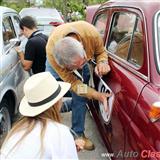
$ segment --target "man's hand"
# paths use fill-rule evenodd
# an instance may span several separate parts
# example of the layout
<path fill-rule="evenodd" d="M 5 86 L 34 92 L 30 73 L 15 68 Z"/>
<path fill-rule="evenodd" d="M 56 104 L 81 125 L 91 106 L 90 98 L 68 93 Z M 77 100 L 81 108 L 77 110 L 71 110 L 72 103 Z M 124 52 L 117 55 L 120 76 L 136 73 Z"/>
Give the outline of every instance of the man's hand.
<path fill-rule="evenodd" d="M 22 52 L 19 46 L 18 46 L 16 47 L 15 48 L 15 49 L 17 53 L 21 53 Z"/>
<path fill-rule="evenodd" d="M 109 64 L 106 62 L 100 62 L 96 65 L 95 69 L 95 73 L 99 76 L 101 77 L 106 74 L 111 70 Z"/>
<path fill-rule="evenodd" d="M 18 46 L 14 48 L 16 49 L 14 50 L 16 50 L 20 60 L 24 69 L 24 70 L 29 71 L 32 67 L 33 61 L 27 60 L 24 59 L 24 53 L 21 51 L 19 46 Z"/>
<path fill-rule="evenodd" d="M 94 98 L 99 101 L 104 105 L 104 109 L 107 113 L 109 111 L 109 107 L 107 102 L 107 98 L 111 96 L 112 94 L 111 93 L 107 93 L 97 92 Z"/>
<path fill-rule="evenodd" d="M 79 139 L 75 139 L 75 143 L 76 145 L 77 151 L 83 150 L 84 149 L 85 141 L 83 139 L 77 138 Z"/>

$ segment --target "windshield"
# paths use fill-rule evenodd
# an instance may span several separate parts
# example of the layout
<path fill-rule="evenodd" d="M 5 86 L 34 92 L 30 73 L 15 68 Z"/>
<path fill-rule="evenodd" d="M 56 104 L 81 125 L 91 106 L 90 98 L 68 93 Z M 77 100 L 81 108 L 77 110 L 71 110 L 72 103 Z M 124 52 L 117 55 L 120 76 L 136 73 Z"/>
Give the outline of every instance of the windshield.
<path fill-rule="evenodd" d="M 63 22 L 61 20 L 51 17 L 36 17 L 37 24 L 40 25 L 48 25 L 52 22 Z"/>
<path fill-rule="evenodd" d="M 49 17 L 36 17 L 36 18 L 38 29 L 42 30 L 44 34 L 49 35 L 54 28 L 55 28 L 58 23 L 59 23 L 59 26 L 62 22 L 62 20 L 57 18 L 51 17 L 47 16 Z"/>
<path fill-rule="evenodd" d="M 42 33 L 48 36 L 49 36 L 52 31 L 55 27 L 51 25 L 37 25 L 38 29 L 42 31 Z"/>
<path fill-rule="evenodd" d="M 54 28 L 55 28 L 52 24 L 51 26 L 51 22 L 57 21 L 59 21 L 51 18 L 39 17 L 38 17 L 36 18 L 37 22 L 37 26 L 39 30 L 40 28 L 41 32 L 42 30 L 44 34 L 49 35 L 53 29 Z"/>

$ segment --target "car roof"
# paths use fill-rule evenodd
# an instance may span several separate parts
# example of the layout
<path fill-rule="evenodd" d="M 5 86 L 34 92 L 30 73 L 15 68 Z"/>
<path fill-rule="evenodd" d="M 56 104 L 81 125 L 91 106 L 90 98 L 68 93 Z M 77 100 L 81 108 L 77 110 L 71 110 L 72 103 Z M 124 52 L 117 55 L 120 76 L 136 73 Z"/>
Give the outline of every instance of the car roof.
<path fill-rule="evenodd" d="M 2 15 L 4 13 L 9 12 L 13 12 L 17 13 L 15 10 L 7 7 L 0 6 L 0 14 Z"/>
<path fill-rule="evenodd" d="M 159 0 L 128 0 L 130 1 L 126 0 L 110 0 L 104 3 L 110 2 L 119 3 L 119 4 L 122 3 L 124 4 L 124 3 L 128 4 L 132 4 L 143 3 L 144 4 L 145 3 L 149 4 L 148 3 L 150 4 L 151 1 L 152 3 L 155 2 L 160 2 Z"/>
<path fill-rule="evenodd" d="M 86 21 L 90 23 L 91 23 L 92 20 L 95 13 L 100 6 L 100 4 L 95 4 L 97 5 L 90 5 L 86 7 L 87 12 L 86 10 L 87 13 L 86 16 Z"/>
<path fill-rule="evenodd" d="M 110 0 L 106 2 L 100 7 L 102 8 L 107 6 L 110 7 L 115 6 L 119 7 L 123 7 L 127 6 L 128 7 L 137 8 L 143 11 L 143 12 L 147 12 L 146 13 L 151 11 L 153 13 L 159 10 L 160 10 L 160 1 L 158 0 L 128 0 L 130 1 L 126 0 Z"/>
<path fill-rule="evenodd" d="M 43 16 L 47 17 L 46 16 L 52 17 L 50 16 L 60 16 L 59 11 L 58 13 L 57 9 L 53 8 L 41 8 L 34 7 L 30 8 L 23 8 L 19 13 L 21 17 L 28 16 L 29 15 L 40 16 L 38 17 Z"/>

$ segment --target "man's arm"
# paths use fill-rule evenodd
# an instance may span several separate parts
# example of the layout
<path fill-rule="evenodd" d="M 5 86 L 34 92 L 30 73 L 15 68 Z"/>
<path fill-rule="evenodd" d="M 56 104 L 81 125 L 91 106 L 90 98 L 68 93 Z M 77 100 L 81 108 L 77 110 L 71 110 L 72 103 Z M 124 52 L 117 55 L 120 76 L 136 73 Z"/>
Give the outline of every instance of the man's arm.
<path fill-rule="evenodd" d="M 77 77 L 73 75 L 73 73 L 68 71 L 68 70 L 60 68 L 56 63 L 52 55 L 48 55 L 48 59 L 53 68 L 54 68 L 61 78 L 62 79 L 66 82 L 72 83 L 71 84 L 71 90 L 77 94 L 81 96 L 85 97 L 89 99 L 94 99 L 100 101 L 104 106 L 106 111 L 108 111 L 107 101 L 107 97 L 111 96 L 107 93 L 103 93 L 99 92 L 92 88 L 88 86 L 87 87 L 87 93 L 81 94 L 78 93 L 77 89 L 78 85 L 82 85 L 84 83 L 78 79 L 77 78 Z"/>
<path fill-rule="evenodd" d="M 18 47 L 16 47 L 15 50 L 17 51 L 19 58 L 21 61 L 22 65 L 25 71 L 26 70 L 27 71 L 31 69 L 33 62 L 34 61 L 24 60 L 24 53 L 18 49 L 20 48 Z"/>

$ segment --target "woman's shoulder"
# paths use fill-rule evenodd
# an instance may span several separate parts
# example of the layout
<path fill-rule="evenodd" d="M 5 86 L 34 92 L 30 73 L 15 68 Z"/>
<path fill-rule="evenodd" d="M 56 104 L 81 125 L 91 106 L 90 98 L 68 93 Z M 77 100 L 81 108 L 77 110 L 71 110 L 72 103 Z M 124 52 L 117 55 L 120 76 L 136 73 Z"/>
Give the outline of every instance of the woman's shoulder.
<path fill-rule="evenodd" d="M 73 137 L 70 131 L 69 127 L 66 126 L 60 123 L 49 121 L 48 121 L 46 130 L 45 135 L 46 141 L 50 140 L 48 139 L 53 139 L 56 141 L 54 142 L 58 141 L 57 143 L 60 143 L 64 138 L 64 136 L 66 140 L 64 141 L 68 143 L 73 143 Z"/>
<path fill-rule="evenodd" d="M 68 127 L 63 124 L 49 120 L 48 121 L 47 126 L 47 130 L 55 130 L 59 131 L 68 132 L 70 130 L 69 127 Z"/>

